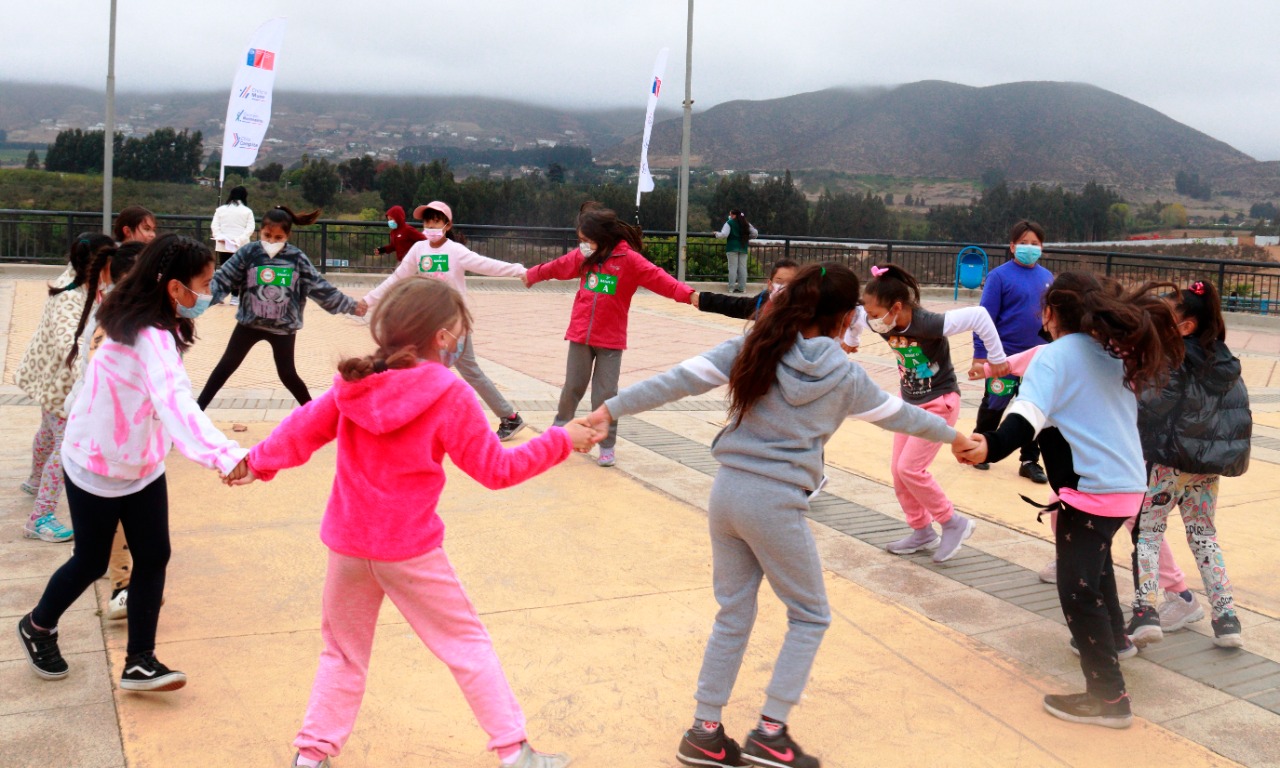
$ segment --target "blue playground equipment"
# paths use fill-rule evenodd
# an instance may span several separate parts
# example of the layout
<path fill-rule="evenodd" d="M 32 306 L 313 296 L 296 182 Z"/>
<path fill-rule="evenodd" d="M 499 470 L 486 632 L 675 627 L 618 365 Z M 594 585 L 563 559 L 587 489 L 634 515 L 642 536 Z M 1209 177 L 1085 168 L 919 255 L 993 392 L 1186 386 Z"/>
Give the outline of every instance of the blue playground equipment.
<path fill-rule="evenodd" d="M 988 268 L 988 258 L 986 253 L 982 248 L 975 246 L 968 246 L 958 251 L 956 265 L 956 279 L 953 300 L 957 300 L 960 287 L 972 290 L 981 287 Z"/>

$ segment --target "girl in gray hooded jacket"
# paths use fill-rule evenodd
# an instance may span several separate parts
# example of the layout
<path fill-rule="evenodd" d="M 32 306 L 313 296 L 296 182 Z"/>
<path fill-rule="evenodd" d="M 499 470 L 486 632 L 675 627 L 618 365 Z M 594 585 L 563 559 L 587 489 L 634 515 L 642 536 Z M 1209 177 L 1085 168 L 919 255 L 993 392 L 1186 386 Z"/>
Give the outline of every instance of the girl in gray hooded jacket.
<path fill-rule="evenodd" d="M 828 264 L 805 266 L 746 335 L 731 340 L 664 373 L 624 389 L 591 415 L 592 427 L 604 428 L 614 419 L 727 385 L 731 402 L 729 423 L 713 441 L 711 453 L 720 462 L 708 505 L 715 592 L 719 607 L 699 676 L 694 723 L 679 743 L 677 759 L 688 766 L 777 765 L 817 768 L 819 759 L 803 753 L 786 731 L 788 713 L 799 700 L 830 617 L 818 552 L 805 518 L 809 498 L 823 482 L 823 446 L 848 416 L 869 421 L 883 428 L 955 445 L 970 444 L 941 418 L 885 393 L 860 366 L 847 359 L 838 341 L 851 322 L 859 303 L 859 279 L 843 265 Z M 741 746 L 725 735 L 720 719 L 738 673 L 755 618 L 761 578 L 766 578 L 787 607 L 789 625 L 759 721 Z"/>

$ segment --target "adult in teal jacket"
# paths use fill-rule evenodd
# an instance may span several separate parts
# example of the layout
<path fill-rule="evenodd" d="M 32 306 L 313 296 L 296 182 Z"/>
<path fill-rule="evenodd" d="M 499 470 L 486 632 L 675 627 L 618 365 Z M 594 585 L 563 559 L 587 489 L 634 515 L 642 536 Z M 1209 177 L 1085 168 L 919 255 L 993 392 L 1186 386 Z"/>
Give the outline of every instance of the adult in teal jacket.
<path fill-rule="evenodd" d="M 744 293 L 747 280 L 748 258 L 748 241 L 758 235 L 758 230 L 748 222 L 744 212 L 738 209 L 732 209 L 720 231 L 715 234 L 716 238 L 726 240 L 726 253 L 728 261 L 728 288 L 730 292 Z"/>

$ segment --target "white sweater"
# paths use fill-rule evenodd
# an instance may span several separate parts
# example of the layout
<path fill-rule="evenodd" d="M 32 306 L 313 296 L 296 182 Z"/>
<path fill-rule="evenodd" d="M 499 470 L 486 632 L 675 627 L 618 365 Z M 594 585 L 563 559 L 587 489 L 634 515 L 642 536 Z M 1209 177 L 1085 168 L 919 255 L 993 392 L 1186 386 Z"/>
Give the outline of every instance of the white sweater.
<path fill-rule="evenodd" d="M 446 239 L 439 247 L 433 247 L 425 240 L 417 243 L 411 248 L 392 274 L 363 298 L 371 309 L 396 282 L 414 276 L 419 276 L 444 280 L 456 289 L 465 301 L 467 296 L 465 271 L 488 276 L 521 277 L 527 272 L 523 265 L 496 260 L 481 255 L 454 241 Z"/>
<path fill-rule="evenodd" d="M 220 252 L 233 253 L 249 242 L 255 229 L 255 222 L 253 213 L 249 207 L 238 202 L 221 205 L 216 210 L 211 223 L 212 237 L 215 241 L 215 249 Z"/>

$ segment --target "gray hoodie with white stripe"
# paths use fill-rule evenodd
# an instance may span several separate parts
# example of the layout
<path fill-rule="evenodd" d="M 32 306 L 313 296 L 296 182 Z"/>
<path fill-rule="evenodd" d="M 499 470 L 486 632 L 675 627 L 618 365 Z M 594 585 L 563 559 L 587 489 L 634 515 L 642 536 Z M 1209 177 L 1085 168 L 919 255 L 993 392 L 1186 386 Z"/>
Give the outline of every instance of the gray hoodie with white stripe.
<path fill-rule="evenodd" d="M 822 337 L 808 339 L 798 336 L 796 344 L 785 354 L 777 369 L 777 382 L 738 422 L 727 425 L 712 443 L 712 454 L 722 465 L 764 476 L 805 489 L 816 489 L 823 476 L 823 447 L 847 416 L 871 422 L 882 428 L 944 443 L 953 442 L 957 433 L 942 418 L 906 403 L 877 386 L 860 366 L 850 361 L 834 338 Z M 639 413 L 685 397 L 700 394 L 728 383 L 730 370 L 746 339 L 738 336 L 665 372 L 626 388 L 605 403 L 614 418 Z"/>

